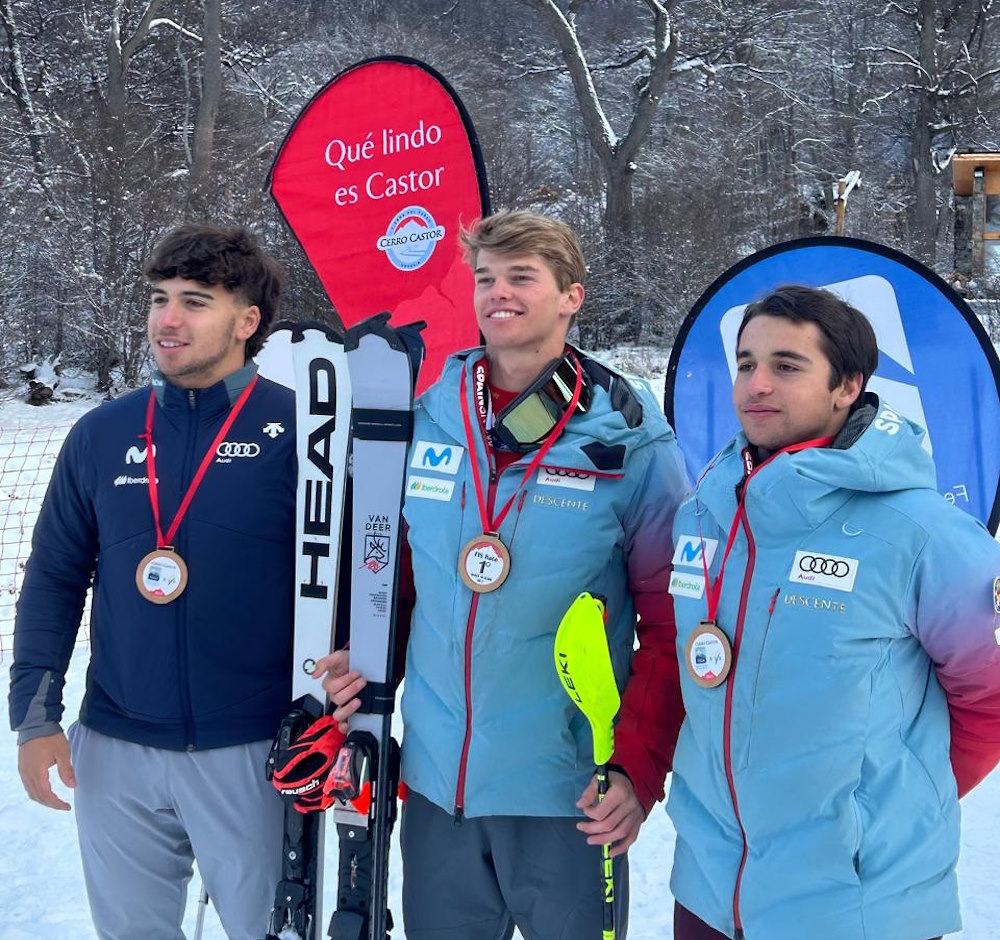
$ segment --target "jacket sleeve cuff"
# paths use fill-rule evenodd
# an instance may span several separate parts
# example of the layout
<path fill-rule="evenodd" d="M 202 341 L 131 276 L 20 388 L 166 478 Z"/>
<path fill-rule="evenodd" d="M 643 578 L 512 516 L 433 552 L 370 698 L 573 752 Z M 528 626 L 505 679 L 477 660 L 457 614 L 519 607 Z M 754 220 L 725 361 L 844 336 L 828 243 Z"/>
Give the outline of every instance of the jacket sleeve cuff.
<path fill-rule="evenodd" d="M 633 789 L 646 817 L 657 801 L 664 798 L 663 775 L 658 773 L 652 762 L 641 747 L 630 747 L 626 741 L 616 742 L 616 747 L 609 765 L 625 774 L 632 783 Z"/>
<path fill-rule="evenodd" d="M 59 734 L 64 732 L 59 722 L 44 722 L 44 723 L 27 727 L 22 727 L 17 729 L 17 742 L 19 746 L 37 738 Z"/>

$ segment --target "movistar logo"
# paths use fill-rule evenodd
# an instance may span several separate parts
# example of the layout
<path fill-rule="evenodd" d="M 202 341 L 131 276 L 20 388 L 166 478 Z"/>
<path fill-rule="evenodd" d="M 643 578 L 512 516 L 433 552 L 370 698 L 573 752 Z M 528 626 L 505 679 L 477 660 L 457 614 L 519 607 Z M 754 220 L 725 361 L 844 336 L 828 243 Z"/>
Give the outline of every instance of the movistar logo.
<path fill-rule="evenodd" d="M 436 468 L 443 462 L 449 462 L 452 456 L 452 451 L 451 447 L 446 447 L 439 452 L 428 446 L 423 455 L 422 465 Z"/>
<path fill-rule="evenodd" d="M 125 460 L 126 464 L 142 464 L 146 462 L 147 458 L 147 447 L 141 448 L 133 445 L 126 450 Z M 154 457 L 156 453 L 155 444 L 153 449 Z"/>
<path fill-rule="evenodd" d="M 465 447 L 455 444 L 418 440 L 413 444 L 412 457 L 409 465 L 416 470 L 429 469 L 451 475 L 457 474 L 465 451 Z"/>
<path fill-rule="evenodd" d="M 718 544 L 718 540 L 691 535 L 682 535 L 678 541 L 672 561 L 673 566 L 692 567 L 699 569 L 711 566 Z"/>
<path fill-rule="evenodd" d="M 681 546 L 681 563 L 692 563 L 701 559 L 703 555 L 703 551 L 700 545 L 696 545 L 689 542 Z"/>

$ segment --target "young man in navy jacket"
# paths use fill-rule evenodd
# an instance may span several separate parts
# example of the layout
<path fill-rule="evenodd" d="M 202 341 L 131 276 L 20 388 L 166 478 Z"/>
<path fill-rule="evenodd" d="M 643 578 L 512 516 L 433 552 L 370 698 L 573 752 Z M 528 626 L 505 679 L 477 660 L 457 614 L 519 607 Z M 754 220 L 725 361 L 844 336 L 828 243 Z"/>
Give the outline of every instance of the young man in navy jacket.
<path fill-rule="evenodd" d="M 173 940 L 179 935 L 194 858 L 230 940 L 257 940 L 263 933 L 279 873 L 282 805 L 262 771 L 273 734 L 289 705 L 295 489 L 294 406 L 292 392 L 257 376 L 251 357 L 260 349 L 277 308 L 282 279 L 280 267 L 242 230 L 188 224 L 166 235 L 143 267 L 152 287 L 147 331 L 156 366 L 151 385 L 100 406 L 81 418 L 67 437 L 41 510 L 17 610 L 10 698 L 12 726 L 19 734 L 19 770 L 30 799 L 57 810 L 71 808 L 52 790 L 50 769 L 73 791 L 82 859 L 95 926 L 102 940 Z M 79 721 L 62 732 L 62 690 L 87 591 L 92 584 L 91 661 Z"/>

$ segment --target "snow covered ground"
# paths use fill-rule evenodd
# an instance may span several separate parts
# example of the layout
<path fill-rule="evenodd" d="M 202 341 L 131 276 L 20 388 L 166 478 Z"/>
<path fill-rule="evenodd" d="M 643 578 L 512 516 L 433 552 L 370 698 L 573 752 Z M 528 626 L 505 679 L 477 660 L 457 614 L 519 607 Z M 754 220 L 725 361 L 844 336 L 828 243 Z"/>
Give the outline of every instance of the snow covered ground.
<path fill-rule="evenodd" d="M 48 810 L 28 801 L 22 790 L 16 768 L 16 740 L 3 721 L 0 733 L 0 902 L 0 940 L 75 940 L 92 936 L 72 814 Z M 995 772 L 963 802 L 963 844 L 959 870 L 965 929 L 948 940 L 992 940 L 1000 934 L 1000 893 L 996 889 L 996 872 L 1000 871 L 1000 772 Z M 672 937 L 672 901 L 668 884 L 675 835 L 661 804 L 654 809 L 630 855 L 632 896 L 629 940 L 665 940 Z M 30 428 L 42 425 L 68 425 L 97 400 L 82 394 L 77 399 L 35 409 L 12 400 L 0 401 L 0 429 Z M 88 652 L 83 646 L 76 649 L 68 676 L 66 699 L 68 716 L 75 716 L 83 690 Z M 402 938 L 398 846 L 394 844 L 390 880 L 391 903 L 398 926 L 393 935 Z M 661 389 L 665 361 L 651 361 L 647 353 L 637 352 L 624 366 L 638 372 L 662 373 L 653 380 Z M 196 875 L 190 887 L 185 929 L 188 938 L 193 935 L 199 886 Z M 203 935 L 206 940 L 226 940 L 220 924 L 210 908 Z M 5 492 L 0 514 L 25 513 L 26 505 L 16 505 Z M 10 589 L 14 571 L 0 567 L 0 594 Z M 3 666 L 10 667 L 9 643 L 3 642 Z M 332 909 L 334 885 L 328 883 L 327 908 Z M 57 783 L 57 788 L 72 803 L 72 794 Z M 9 631 L 11 625 L 0 622 L 0 632 Z M 334 840 L 328 840 L 329 851 L 336 853 Z M 327 870 L 335 872 L 335 857 Z M 5 543 L 4 558 L 10 553 Z"/>

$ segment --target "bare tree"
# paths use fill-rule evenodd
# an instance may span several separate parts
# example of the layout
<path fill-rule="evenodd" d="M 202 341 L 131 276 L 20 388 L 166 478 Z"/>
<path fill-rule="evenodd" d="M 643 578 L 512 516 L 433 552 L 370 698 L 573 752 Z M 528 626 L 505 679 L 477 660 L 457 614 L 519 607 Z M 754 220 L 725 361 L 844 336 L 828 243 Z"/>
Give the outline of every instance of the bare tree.
<path fill-rule="evenodd" d="M 940 174 L 957 148 L 966 144 L 991 124 L 1000 73 L 1000 51 L 997 47 L 995 0 L 914 0 L 888 3 L 877 15 L 883 21 L 878 40 L 869 47 L 869 66 L 880 85 L 864 104 L 864 110 L 877 119 L 890 120 L 903 134 L 909 148 L 908 176 L 913 190 L 906 198 L 913 254 L 932 265 L 936 260 L 944 209 L 950 195 L 950 180 Z"/>

